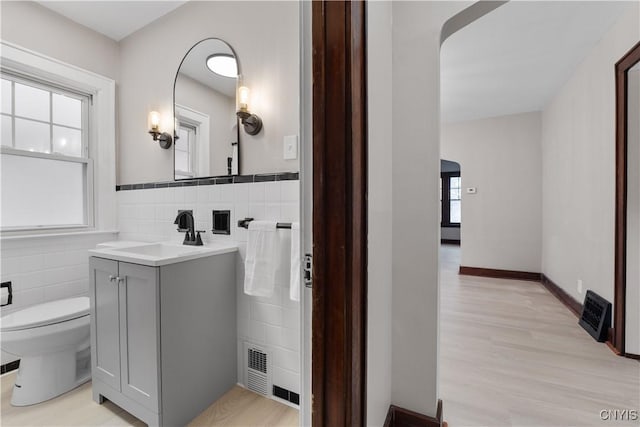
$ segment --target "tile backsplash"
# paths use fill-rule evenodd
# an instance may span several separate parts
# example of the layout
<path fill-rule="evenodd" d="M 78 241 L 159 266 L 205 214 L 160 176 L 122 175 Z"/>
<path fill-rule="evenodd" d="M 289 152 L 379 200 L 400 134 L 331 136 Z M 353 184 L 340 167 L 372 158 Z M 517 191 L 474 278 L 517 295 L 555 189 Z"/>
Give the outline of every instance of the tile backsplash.
<path fill-rule="evenodd" d="M 248 341 L 265 348 L 271 353 L 272 381 L 275 385 L 300 394 L 300 312 L 299 303 L 289 299 L 288 273 L 279 278 L 273 295 L 269 298 L 249 296 L 243 293 L 244 259 L 246 248 L 247 230 L 237 226 L 238 219 L 249 217 L 259 220 L 272 220 L 282 222 L 299 222 L 299 180 L 278 181 L 138 189 L 117 192 L 118 204 L 118 223 L 121 240 L 152 241 L 182 241 L 184 234 L 177 231 L 174 220 L 179 210 L 193 210 L 197 230 L 205 230 L 202 236 L 204 242 L 227 240 L 238 242 L 239 250 L 237 262 L 238 354 L 238 383 L 244 382 L 243 357 L 243 342 Z M 231 214 L 231 235 L 212 234 L 212 210 L 229 210 Z M 291 230 L 278 230 L 287 242 Z"/>

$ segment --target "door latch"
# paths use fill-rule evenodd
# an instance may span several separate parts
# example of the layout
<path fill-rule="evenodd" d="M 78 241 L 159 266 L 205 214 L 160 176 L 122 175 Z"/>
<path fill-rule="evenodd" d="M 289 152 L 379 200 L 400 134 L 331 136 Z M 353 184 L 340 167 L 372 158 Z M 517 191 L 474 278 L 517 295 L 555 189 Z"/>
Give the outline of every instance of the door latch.
<path fill-rule="evenodd" d="M 313 263 L 313 259 L 311 254 L 305 254 L 304 258 L 303 273 L 304 283 L 306 287 L 311 288 L 312 286 L 312 275 Z"/>

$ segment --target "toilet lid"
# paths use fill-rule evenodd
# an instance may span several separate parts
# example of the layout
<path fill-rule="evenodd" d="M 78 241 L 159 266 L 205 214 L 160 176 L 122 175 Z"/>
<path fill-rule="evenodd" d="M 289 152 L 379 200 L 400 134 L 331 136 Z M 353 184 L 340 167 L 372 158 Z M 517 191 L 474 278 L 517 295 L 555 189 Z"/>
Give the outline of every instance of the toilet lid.
<path fill-rule="evenodd" d="M 14 312 L 0 318 L 0 331 L 12 331 L 33 328 L 52 324 L 88 315 L 90 305 L 88 297 L 78 297 L 66 299 L 58 300 L 36 305 Z"/>

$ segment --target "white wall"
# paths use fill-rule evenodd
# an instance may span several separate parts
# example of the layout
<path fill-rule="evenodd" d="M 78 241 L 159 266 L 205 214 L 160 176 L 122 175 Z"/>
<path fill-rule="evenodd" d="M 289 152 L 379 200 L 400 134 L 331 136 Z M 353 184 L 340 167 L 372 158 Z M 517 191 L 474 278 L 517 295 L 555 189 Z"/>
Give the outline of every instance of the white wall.
<path fill-rule="evenodd" d="M 196 223 L 196 229 L 207 230 L 202 236 L 204 242 L 224 240 L 237 242 L 240 247 L 237 266 L 238 354 L 238 382 L 243 383 L 242 365 L 244 361 L 242 345 L 245 340 L 266 347 L 271 354 L 273 366 L 272 375 L 273 384 L 300 394 L 300 303 L 289 299 L 288 262 L 285 275 L 281 275 L 272 298 L 262 298 L 245 295 L 243 291 L 247 230 L 237 227 L 237 220 L 246 217 L 284 222 L 299 221 L 299 181 L 278 181 L 274 182 L 213 185 L 122 191 L 118 191 L 118 214 L 121 233 L 120 238 L 124 240 L 147 241 L 182 241 L 184 234 L 177 232 L 173 222 L 179 209 L 192 209 Z M 211 235 L 212 209 L 231 211 L 231 235 Z M 289 230 L 280 230 L 286 248 L 290 243 Z"/>
<path fill-rule="evenodd" d="M 250 174 L 299 170 L 298 160 L 283 160 L 283 136 L 299 134 L 299 28 L 298 3 L 294 2 L 189 2 L 122 40 L 120 44 L 121 64 L 120 81 L 120 140 L 118 160 L 118 184 L 127 184 L 173 180 L 173 150 L 161 150 L 150 138 L 146 129 L 148 111 L 155 110 L 171 118 L 173 83 L 175 74 L 184 55 L 195 43 L 205 38 L 218 37 L 229 43 L 237 53 L 245 83 L 251 89 L 252 97 L 251 109 L 263 119 L 263 129 L 258 136 L 249 136 L 241 130 L 241 173 Z"/>
<path fill-rule="evenodd" d="M 389 244 L 392 240 L 392 143 L 392 123 L 389 119 L 392 114 L 392 57 L 391 33 L 392 29 L 392 8 L 390 2 L 370 2 L 367 9 L 368 113 L 369 136 L 368 167 L 368 265 L 367 370 L 367 424 L 371 426 L 383 426 L 391 400 L 392 341 L 391 334 L 392 312 L 392 248 Z"/>
<path fill-rule="evenodd" d="M 5 40 L 54 58 L 113 79 L 117 80 L 120 61 L 118 45 L 115 41 L 76 23 L 34 2 L 28 1 L 2 1 L 1 8 L 1 16 L 0 37 Z"/>
<path fill-rule="evenodd" d="M 463 176 L 461 241 L 462 266 L 533 272 L 541 272 L 541 116 L 539 111 L 463 122 L 443 124 L 441 138 L 441 151 L 444 158 L 460 163 Z M 477 187 L 477 194 L 467 194 L 464 188 Z"/>
<path fill-rule="evenodd" d="M 393 74 L 392 79 L 392 206 L 400 207 L 393 210 L 392 227 L 392 355 L 391 400 L 393 404 L 431 416 L 435 416 L 438 392 L 437 384 L 439 328 L 438 258 L 439 242 L 439 196 L 440 160 L 439 61 L 441 32 L 444 22 L 471 4 L 467 2 L 393 2 L 392 57 Z M 384 84 L 384 81 L 370 81 L 369 85 Z M 390 140 L 379 140 L 377 144 L 389 144 Z M 368 316 L 377 316 L 376 311 Z"/>
<path fill-rule="evenodd" d="M 613 303 L 614 259 L 615 166 L 615 87 L 614 64 L 640 39 L 638 2 L 630 2 L 630 11 L 618 21 L 578 67 L 573 75 L 544 109 L 542 117 L 543 199 L 543 217 L 542 272 L 580 303 L 585 296 L 577 290 L 577 280 L 583 280 L 583 290 L 591 289 Z"/>
<path fill-rule="evenodd" d="M 627 177 L 628 181 L 627 194 L 627 271 L 626 316 L 625 329 L 626 327 L 625 351 L 636 355 L 640 354 L 640 285 L 640 226 L 640 70 L 628 71 L 628 112 L 627 147 L 628 164 Z"/>

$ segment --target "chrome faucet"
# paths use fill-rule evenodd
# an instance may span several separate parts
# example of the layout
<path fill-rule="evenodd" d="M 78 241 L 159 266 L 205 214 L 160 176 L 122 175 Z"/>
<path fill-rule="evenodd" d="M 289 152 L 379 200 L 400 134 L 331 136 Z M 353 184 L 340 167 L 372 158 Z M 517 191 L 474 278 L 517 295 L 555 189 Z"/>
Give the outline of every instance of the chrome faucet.
<path fill-rule="evenodd" d="M 186 233 L 183 243 L 185 245 L 202 246 L 203 244 L 200 233 L 206 232 L 203 230 L 195 230 L 195 224 L 193 216 L 190 211 L 181 211 L 175 219 L 174 224 L 180 225 L 182 221 L 183 217 L 186 218 L 187 228 L 178 228 L 177 231 Z"/>

